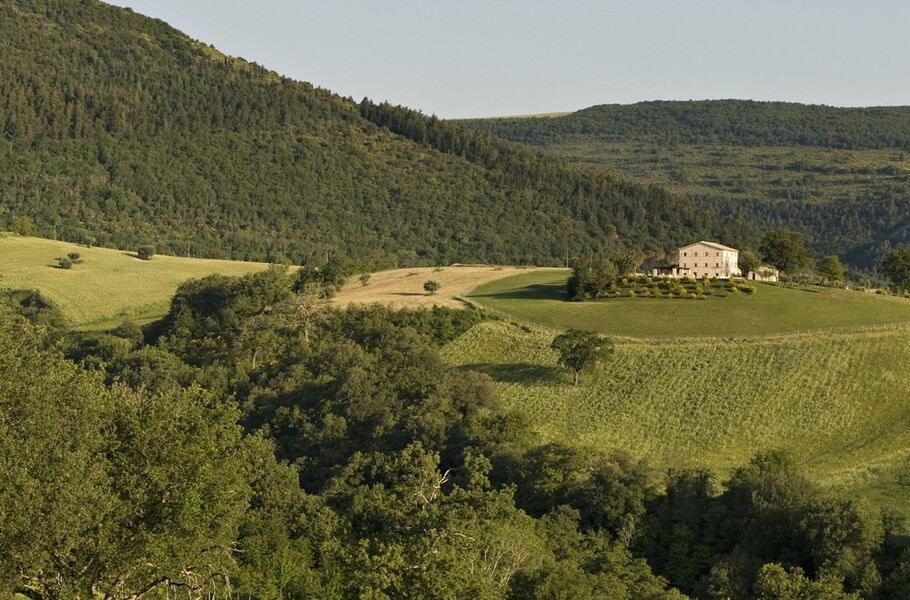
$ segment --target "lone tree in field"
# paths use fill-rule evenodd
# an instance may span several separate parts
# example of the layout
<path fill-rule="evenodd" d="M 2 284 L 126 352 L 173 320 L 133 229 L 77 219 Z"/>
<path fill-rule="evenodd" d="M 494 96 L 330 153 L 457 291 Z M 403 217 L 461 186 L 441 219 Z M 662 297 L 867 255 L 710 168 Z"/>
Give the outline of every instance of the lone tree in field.
<path fill-rule="evenodd" d="M 883 258 L 879 270 L 879 272 L 890 280 L 894 288 L 899 291 L 905 291 L 910 290 L 910 246 L 905 246 L 888 252 Z"/>
<path fill-rule="evenodd" d="M 550 346 L 559 353 L 558 363 L 573 370 L 573 385 L 578 385 L 579 373 L 584 368 L 606 358 L 614 352 L 613 342 L 608 338 L 603 338 L 593 331 L 571 329 L 555 337 Z"/>
<path fill-rule="evenodd" d="M 427 280 L 423 285 L 424 290 L 430 294 L 434 294 L 441 286 L 437 281 L 433 280 Z"/>
<path fill-rule="evenodd" d="M 137 258 L 144 260 L 151 260 L 154 255 L 154 247 L 149 245 L 143 245 L 138 247 L 137 252 Z"/>

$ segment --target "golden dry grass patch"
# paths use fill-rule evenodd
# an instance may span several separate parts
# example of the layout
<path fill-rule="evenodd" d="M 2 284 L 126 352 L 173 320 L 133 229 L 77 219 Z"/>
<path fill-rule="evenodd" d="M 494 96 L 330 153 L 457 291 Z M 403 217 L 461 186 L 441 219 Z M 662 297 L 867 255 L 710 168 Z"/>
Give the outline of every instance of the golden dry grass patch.
<path fill-rule="evenodd" d="M 396 308 L 411 308 L 439 306 L 463 308 L 467 305 L 458 298 L 464 296 L 477 287 L 485 283 L 520 273 L 556 270 L 551 268 L 514 267 L 481 265 L 475 266 L 465 266 L 456 265 L 445 267 L 422 267 L 390 270 L 371 274 L 367 286 L 362 285 L 358 276 L 351 277 L 333 301 L 335 305 L 342 307 L 352 304 L 368 304 L 377 303 Z M 428 294 L 424 289 L 424 283 L 430 280 L 438 281 L 440 288 L 435 294 Z"/>

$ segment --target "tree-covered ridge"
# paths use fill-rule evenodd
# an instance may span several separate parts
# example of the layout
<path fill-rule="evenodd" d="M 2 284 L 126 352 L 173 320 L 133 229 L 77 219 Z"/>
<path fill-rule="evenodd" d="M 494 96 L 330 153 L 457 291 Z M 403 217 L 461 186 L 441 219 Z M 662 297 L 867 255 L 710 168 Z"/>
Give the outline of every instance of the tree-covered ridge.
<path fill-rule="evenodd" d="M 364 98 L 360 106 L 362 115 L 373 123 L 420 144 L 429 146 L 443 153 L 455 155 L 483 168 L 492 181 L 516 189 L 522 205 L 532 204 L 532 216 L 537 217 L 548 212 L 540 197 L 563 198 L 562 204 L 578 222 L 584 223 L 594 248 L 619 250 L 625 244 L 649 250 L 671 249 L 686 242 L 695 230 L 711 231 L 713 235 L 742 240 L 753 239 L 754 230 L 716 214 L 699 210 L 694 203 L 652 186 L 644 186 L 575 168 L 540 152 L 522 151 L 492 135 L 481 133 L 402 107 L 384 103 L 377 105 Z M 534 226 L 535 235 L 541 232 Z"/>
<path fill-rule="evenodd" d="M 222 54 L 157 21 L 95 1 L 22 0 L 0 4 L 0 126 L 0 225 L 28 233 L 127 248 L 150 243 L 158 252 L 260 260 L 312 261 L 330 254 L 346 255 L 387 265 L 466 261 L 549 264 L 566 255 L 611 244 L 660 249 L 694 237 L 711 237 L 728 228 L 747 238 L 749 231 L 662 192 L 587 174 L 482 134 L 402 108 L 354 102 Z"/>
<path fill-rule="evenodd" d="M 3 136 L 7 139 L 79 139 L 107 133 L 119 137 L 136 137 L 160 134 L 168 131 L 195 132 L 218 130 L 272 129 L 277 125 L 312 127 L 331 123 L 327 116 L 349 121 L 357 115 L 352 106 L 326 91 L 280 77 L 239 59 L 232 59 L 180 33 L 163 22 L 91 0 L 37 0 L 2 3 L 3 62 L 0 68 L 4 93 L 0 97 L 4 118 Z"/>
<path fill-rule="evenodd" d="M 750 146 L 784 145 L 816 146 L 830 148 L 910 148 L 910 107 L 839 108 L 821 105 L 804 105 L 795 103 L 734 100 L 711 101 L 655 101 L 624 105 L 598 105 L 563 116 L 542 118 L 502 118 L 463 121 L 471 126 L 511 140 L 536 145 L 548 145 L 570 136 L 583 135 L 603 141 L 626 141 L 633 139 L 666 143 L 697 144 L 726 144 Z"/>
<path fill-rule="evenodd" d="M 793 229 L 804 233 L 811 248 L 821 255 L 837 255 L 846 263 L 867 269 L 875 267 L 888 249 L 910 242 L 910 223 L 907 219 L 910 190 L 910 166 L 905 149 L 910 145 L 910 109 L 905 107 L 839 108 L 782 103 L 726 100 L 697 102 L 649 102 L 626 106 L 596 106 L 563 117 L 477 120 L 463 123 L 600 172 L 658 186 L 695 201 L 698 205 L 766 229 Z"/>

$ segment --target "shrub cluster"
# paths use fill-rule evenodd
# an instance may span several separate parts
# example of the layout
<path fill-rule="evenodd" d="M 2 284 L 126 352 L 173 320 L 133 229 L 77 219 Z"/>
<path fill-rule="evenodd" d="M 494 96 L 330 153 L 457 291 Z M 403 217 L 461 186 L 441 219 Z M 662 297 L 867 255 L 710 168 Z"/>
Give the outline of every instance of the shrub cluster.
<path fill-rule="evenodd" d="M 713 295 L 724 297 L 729 293 L 740 293 L 753 294 L 756 290 L 755 286 L 742 280 L 710 278 L 704 277 L 697 279 L 689 277 L 679 279 L 668 277 L 630 276 L 616 277 L 604 285 L 602 291 L 595 295 L 589 295 L 584 298 L 610 298 L 623 297 L 703 299 L 707 296 Z"/>

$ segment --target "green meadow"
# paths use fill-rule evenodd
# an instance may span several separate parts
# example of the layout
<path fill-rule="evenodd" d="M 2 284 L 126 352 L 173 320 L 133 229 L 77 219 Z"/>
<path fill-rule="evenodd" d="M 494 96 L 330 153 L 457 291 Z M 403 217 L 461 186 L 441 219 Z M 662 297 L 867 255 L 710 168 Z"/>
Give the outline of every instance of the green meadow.
<path fill-rule="evenodd" d="M 167 312 L 170 301 L 179 284 L 188 279 L 203 277 L 210 274 L 241 275 L 266 268 L 266 264 L 219 260 L 209 260 L 158 255 L 147 261 L 138 259 L 134 252 L 103 248 L 81 246 L 71 243 L 0 233 L 0 288 L 34 289 L 59 308 L 71 326 L 79 328 L 101 328 L 116 325 L 125 320 L 146 321 L 162 316 Z M 80 253 L 80 259 L 69 269 L 57 268 L 57 260 L 72 252 Z"/>
<path fill-rule="evenodd" d="M 504 399 L 515 409 L 525 414 L 544 440 L 603 449 L 620 448 L 647 459 L 659 469 L 707 466 L 722 475 L 763 449 L 787 449 L 813 480 L 849 495 L 910 514 L 906 485 L 910 478 L 910 337 L 910 300 L 858 292 L 790 288 L 760 283 L 755 293 L 693 299 L 617 298 L 582 303 L 566 301 L 563 287 L 567 271 L 523 274 L 482 285 L 469 295 L 470 300 L 508 318 L 480 324 L 445 348 L 445 357 L 453 365 L 490 374 Z M 582 374 L 579 387 L 572 387 L 570 371 L 557 366 L 556 353 L 548 347 L 555 331 L 570 328 L 591 328 L 615 337 L 616 349 L 612 358 Z"/>
<path fill-rule="evenodd" d="M 622 297 L 586 302 L 568 302 L 565 289 L 568 270 L 554 270 L 515 275 L 479 286 L 467 296 L 471 302 L 518 320 L 553 329 L 593 329 L 605 334 L 633 338 L 719 337 L 760 336 L 823 330 L 839 330 L 910 322 L 910 300 L 867 293 L 821 288 L 796 288 L 775 284 L 756 283 L 756 292 L 752 294 L 739 292 L 707 296 L 703 299 L 632 298 Z"/>

